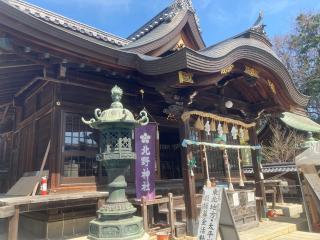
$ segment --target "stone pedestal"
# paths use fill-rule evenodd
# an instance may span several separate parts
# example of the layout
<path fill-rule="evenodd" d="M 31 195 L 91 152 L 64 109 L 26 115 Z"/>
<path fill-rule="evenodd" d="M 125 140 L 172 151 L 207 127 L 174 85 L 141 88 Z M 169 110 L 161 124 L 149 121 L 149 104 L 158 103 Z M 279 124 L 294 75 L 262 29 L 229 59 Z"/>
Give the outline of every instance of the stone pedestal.
<path fill-rule="evenodd" d="M 102 240 L 106 239 L 119 240 L 149 239 L 149 236 L 145 232 L 143 228 L 143 221 L 142 217 L 133 216 L 137 209 L 128 201 L 125 193 L 125 189 L 127 186 L 125 179 L 125 173 L 130 163 L 130 160 L 108 160 L 104 162 L 107 170 L 108 168 L 108 180 L 109 196 L 106 204 L 97 211 L 99 217 L 96 219 L 90 222 L 89 233 L 88 238 L 94 240 Z"/>
<path fill-rule="evenodd" d="M 90 233 L 88 238 L 94 240 L 102 240 L 106 239 L 111 240 L 109 239 L 115 240 L 119 239 L 123 240 L 140 239 L 149 239 L 149 236 L 144 232 L 143 227 L 143 222 L 141 217 L 134 216 L 124 219 L 118 220 L 114 220 L 106 221 L 102 219 L 97 219 L 90 222 L 90 230 L 89 228 Z"/>

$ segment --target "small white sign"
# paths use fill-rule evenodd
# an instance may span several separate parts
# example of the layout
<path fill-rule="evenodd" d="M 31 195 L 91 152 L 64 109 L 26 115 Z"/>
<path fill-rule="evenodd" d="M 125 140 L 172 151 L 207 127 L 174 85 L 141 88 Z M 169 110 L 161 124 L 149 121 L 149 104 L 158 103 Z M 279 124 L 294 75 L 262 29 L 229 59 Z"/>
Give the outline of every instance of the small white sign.
<path fill-rule="evenodd" d="M 233 206 L 236 207 L 240 205 L 239 199 L 239 195 L 237 192 L 232 194 L 233 202 Z"/>
<path fill-rule="evenodd" d="M 255 201 L 255 196 L 254 192 L 249 192 L 247 193 L 248 201 L 249 202 L 251 202 Z"/>

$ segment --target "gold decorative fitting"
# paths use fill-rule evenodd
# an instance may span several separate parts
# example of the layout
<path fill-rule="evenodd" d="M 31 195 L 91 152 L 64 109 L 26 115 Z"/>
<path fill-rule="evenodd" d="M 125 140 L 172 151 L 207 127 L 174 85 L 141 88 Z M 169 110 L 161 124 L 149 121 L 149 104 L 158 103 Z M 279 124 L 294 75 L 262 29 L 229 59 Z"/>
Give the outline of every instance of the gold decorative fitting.
<path fill-rule="evenodd" d="M 274 84 L 271 80 L 267 80 L 269 86 L 274 95 L 276 94 L 276 88 Z"/>
<path fill-rule="evenodd" d="M 193 79 L 193 75 L 192 73 L 182 72 L 184 71 L 180 71 L 178 72 L 179 76 L 179 83 L 181 84 L 185 84 L 187 83 L 192 84 L 194 83 Z"/>
<path fill-rule="evenodd" d="M 226 67 L 221 69 L 220 73 L 223 75 L 225 75 L 229 73 L 233 70 L 234 66 L 232 63 L 231 65 L 230 65 Z"/>
<path fill-rule="evenodd" d="M 259 78 L 259 73 L 256 69 L 246 66 L 245 65 L 245 70 L 244 72 L 250 76 L 252 77 Z"/>
<path fill-rule="evenodd" d="M 186 45 L 185 44 L 182 38 L 180 38 L 180 40 L 178 42 L 172 50 L 174 51 L 178 51 L 184 48 L 185 48 Z"/>

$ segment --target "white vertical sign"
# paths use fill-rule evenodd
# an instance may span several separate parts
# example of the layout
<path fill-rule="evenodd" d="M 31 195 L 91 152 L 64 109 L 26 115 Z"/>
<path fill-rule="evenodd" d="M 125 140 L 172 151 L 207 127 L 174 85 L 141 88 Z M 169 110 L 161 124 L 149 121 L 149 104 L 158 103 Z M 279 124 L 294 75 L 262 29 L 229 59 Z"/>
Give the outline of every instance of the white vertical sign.
<path fill-rule="evenodd" d="M 201 240 L 212 240 L 217 238 L 217 234 L 219 229 L 219 224 L 221 207 L 222 197 L 222 193 L 223 189 L 219 188 L 210 188 L 204 187 L 203 196 L 199 221 L 198 235 L 198 239 Z"/>

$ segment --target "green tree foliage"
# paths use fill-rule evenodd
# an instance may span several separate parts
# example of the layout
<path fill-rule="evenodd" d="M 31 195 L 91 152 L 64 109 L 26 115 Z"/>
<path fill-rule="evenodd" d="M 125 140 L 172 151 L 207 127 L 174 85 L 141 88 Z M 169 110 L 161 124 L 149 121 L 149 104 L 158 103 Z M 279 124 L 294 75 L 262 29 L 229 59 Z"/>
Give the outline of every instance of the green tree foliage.
<path fill-rule="evenodd" d="M 320 13 L 311 13 L 307 14 L 300 14 L 296 19 L 294 32 L 284 36 L 278 36 L 274 38 L 273 43 L 274 49 L 288 69 L 296 85 L 301 92 L 311 97 L 308 108 L 309 113 L 312 118 L 320 122 Z"/>

